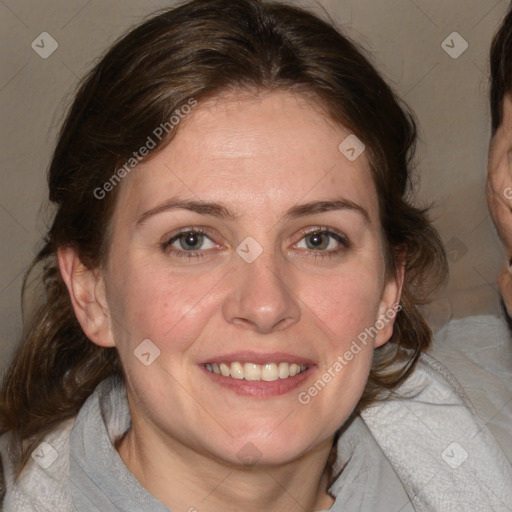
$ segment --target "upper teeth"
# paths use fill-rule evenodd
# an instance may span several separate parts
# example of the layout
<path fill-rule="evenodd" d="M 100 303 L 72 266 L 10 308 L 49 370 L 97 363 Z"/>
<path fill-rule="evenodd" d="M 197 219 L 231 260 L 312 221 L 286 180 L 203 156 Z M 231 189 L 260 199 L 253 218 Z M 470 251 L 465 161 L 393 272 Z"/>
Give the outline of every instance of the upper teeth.
<path fill-rule="evenodd" d="M 251 381 L 274 381 L 279 379 L 283 379 L 294 376 L 305 371 L 308 367 L 305 365 L 300 365 L 293 363 L 282 362 L 278 364 L 276 363 L 269 363 L 261 365 L 250 363 L 231 362 L 233 363 L 208 363 L 204 365 L 207 370 L 226 377 L 231 377 L 237 379 L 243 379 Z"/>

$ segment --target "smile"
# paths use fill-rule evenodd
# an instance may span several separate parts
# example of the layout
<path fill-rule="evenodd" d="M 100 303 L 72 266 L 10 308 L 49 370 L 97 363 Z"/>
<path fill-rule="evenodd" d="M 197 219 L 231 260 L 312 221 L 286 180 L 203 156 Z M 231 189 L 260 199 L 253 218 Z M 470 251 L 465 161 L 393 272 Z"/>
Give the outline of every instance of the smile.
<path fill-rule="evenodd" d="M 221 376 L 239 380 L 256 381 L 265 381 L 269 382 L 296 376 L 304 372 L 308 369 L 308 365 L 301 365 L 294 363 L 283 362 L 277 363 L 267 363 L 262 365 L 249 362 L 242 363 L 240 362 L 233 362 L 229 363 L 208 363 L 204 364 L 204 368 L 208 371 Z"/>

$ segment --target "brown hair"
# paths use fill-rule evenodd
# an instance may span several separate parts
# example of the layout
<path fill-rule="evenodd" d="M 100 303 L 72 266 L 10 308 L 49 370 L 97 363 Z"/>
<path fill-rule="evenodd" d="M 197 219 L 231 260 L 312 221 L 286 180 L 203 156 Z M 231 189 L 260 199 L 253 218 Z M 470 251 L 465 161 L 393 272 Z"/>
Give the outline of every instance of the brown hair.
<path fill-rule="evenodd" d="M 502 107 L 504 96 L 512 90 L 512 9 L 510 9 L 494 37 L 491 45 L 490 56 L 491 79 L 490 94 L 491 120 L 492 135 L 494 135 L 502 121 Z"/>
<path fill-rule="evenodd" d="M 255 0 L 194 0 L 150 18 L 118 41 L 84 79 L 63 125 L 49 170 L 50 201 L 58 207 L 44 245 L 32 265 L 43 265 L 43 301 L 25 330 L 24 339 L 5 377 L 0 398 L 1 432 L 13 431 L 19 450 L 25 440 L 19 469 L 43 436 L 63 420 L 75 415 L 100 381 L 112 374 L 123 376 L 116 350 L 100 348 L 86 338 L 75 316 L 57 265 L 57 248 L 71 244 L 89 269 L 100 266 L 108 254 L 108 228 L 120 184 L 100 201 L 95 193 L 149 136 L 192 98 L 198 102 L 229 90 L 267 91 L 292 89 L 315 98 L 329 117 L 351 130 L 365 144 L 377 189 L 389 272 L 394 272 L 405 251 L 405 283 L 391 343 L 395 350 L 376 350 L 372 369 L 359 408 L 368 404 L 384 390 L 393 390 L 410 374 L 420 354 L 430 344 L 431 332 L 418 309 L 432 288 L 445 278 L 446 266 L 442 242 L 423 211 L 410 205 L 410 181 L 416 134 L 413 117 L 354 44 L 321 18 L 292 6 Z M 150 157 L 171 141 L 178 127 L 157 143 Z"/>

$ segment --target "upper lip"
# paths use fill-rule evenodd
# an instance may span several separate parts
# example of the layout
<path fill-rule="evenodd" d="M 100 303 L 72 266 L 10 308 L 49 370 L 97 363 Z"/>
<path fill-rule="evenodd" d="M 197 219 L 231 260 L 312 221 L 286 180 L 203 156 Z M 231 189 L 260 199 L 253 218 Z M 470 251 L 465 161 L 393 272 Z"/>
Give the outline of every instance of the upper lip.
<path fill-rule="evenodd" d="M 287 353 L 279 352 L 260 353 L 250 352 L 236 352 L 212 357 L 204 360 L 199 364 L 205 364 L 209 363 L 214 364 L 238 362 L 243 363 L 252 363 L 262 365 L 269 363 L 277 363 L 284 362 L 310 366 L 314 364 L 312 360 L 307 358 Z"/>

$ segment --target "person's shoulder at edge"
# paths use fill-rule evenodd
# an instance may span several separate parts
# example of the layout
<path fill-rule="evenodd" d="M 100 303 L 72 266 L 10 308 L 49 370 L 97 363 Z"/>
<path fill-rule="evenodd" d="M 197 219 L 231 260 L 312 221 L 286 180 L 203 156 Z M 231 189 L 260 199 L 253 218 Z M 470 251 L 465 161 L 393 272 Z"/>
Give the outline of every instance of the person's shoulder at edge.
<path fill-rule="evenodd" d="M 453 365 L 447 363 L 443 353 L 422 354 L 414 370 L 404 383 L 388 398 L 371 405 L 360 413 L 366 424 L 396 471 L 413 503 L 415 510 L 435 510 L 439 512 L 453 510 L 504 510 L 503 504 L 512 502 L 512 468 L 503 448 L 490 427 L 491 419 L 484 416 L 482 408 L 471 403 L 473 395 L 462 387 L 460 376 L 465 371 L 462 364 L 453 372 Z M 439 342 L 439 334 L 434 344 Z M 449 347 L 445 354 L 451 353 Z"/>
<path fill-rule="evenodd" d="M 11 433 L 6 433 L 0 437 L 0 450 L 3 478 L 3 496 L 0 496 L 0 511 L 5 512 L 33 512 L 52 511 L 67 512 L 76 511 L 70 499 L 68 475 L 69 471 L 69 437 L 76 418 L 71 418 L 61 423 L 45 437 L 44 441 L 32 453 L 18 479 L 14 482 L 14 474 L 15 460 L 9 448 Z"/>
<path fill-rule="evenodd" d="M 11 433 L 0 436 L 0 460 L 3 479 L 4 495 L 0 494 L 0 512 L 78 512 L 73 500 L 73 488 L 80 487 L 80 482 L 70 481 L 70 459 L 72 451 L 72 433 L 80 421 L 92 417 L 95 422 L 94 414 L 95 404 L 101 408 L 101 417 L 107 427 L 118 428 L 118 418 L 112 419 L 112 400 L 121 400 L 124 395 L 124 383 L 114 376 L 110 376 L 101 381 L 82 406 L 76 416 L 63 421 L 47 434 L 37 448 L 33 451 L 19 477 L 14 482 L 14 472 L 16 460 L 10 449 Z"/>
<path fill-rule="evenodd" d="M 436 333 L 428 353 L 444 365 L 454 376 L 461 385 L 478 414 L 497 440 L 508 459 L 512 462 L 512 379 L 512 334 L 504 318 L 492 315 L 477 315 L 452 320 Z"/>

